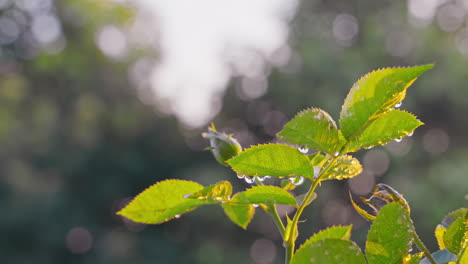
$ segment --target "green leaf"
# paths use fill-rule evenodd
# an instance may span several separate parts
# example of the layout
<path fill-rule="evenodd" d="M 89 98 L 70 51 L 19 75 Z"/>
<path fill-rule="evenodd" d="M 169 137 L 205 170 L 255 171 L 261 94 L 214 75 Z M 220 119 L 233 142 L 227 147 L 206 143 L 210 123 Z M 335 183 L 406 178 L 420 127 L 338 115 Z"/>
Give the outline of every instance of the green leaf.
<path fill-rule="evenodd" d="M 193 199 L 183 198 L 188 194 L 194 193 L 203 189 L 203 186 L 195 182 L 182 180 L 165 180 L 151 186 L 138 195 L 124 208 L 117 213 L 136 222 L 152 224 L 157 224 L 165 222 L 184 213 L 191 211 L 202 205 L 213 203 L 207 200 Z"/>
<path fill-rule="evenodd" d="M 448 250 L 457 255 L 461 252 L 461 251 L 466 245 L 465 236 L 468 236 L 468 220 L 461 218 L 457 218 L 450 226 L 445 233 L 443 238 L 444 244 Z"/>
<path fill-rule="evenodd" d="M 456 257 L 458 257 L 446 249 L 443 250 L 440 250 L 432 254 L 433 258 L 435 259 L 437 263 L 445 263 L 453 261 L 456 261 Z M 418 264 L 431 264 L 431 262 L 426 258 L 425 258 Z"/>
<path fill-rule="evenodd" d="M 358 138 L 363 131 L 376 119 L 402 101 L 405 97 L 407 88 L 416 80 L 419 75 L 433 67 L 432 63 L 431 65 L 426 65 L 404 68 L 388 68 L 377 70 L 367 74 L 358 80 L 353 86 L 347 96 L 341 110 L 339 122 L 343 136 L 348 140 Z"/>
<path fill-rule="evenodd" d="M 383 145 L 394 140 L 410 135 L 418 127 L 424 123 L 418 120 L 415 116 L 407 112 L 399 110 L 391 110 L 393 111 L 388 111 L 370 124 L 362 133 L 357 140 L 351 142 L 347 148 L 347 152 L 353 152 L 363 148 L 371 148 L 377 145 Z"/>
<path fill-rule="evenodd" d="M 245 191 L 238 193 L 230 200 L 230 203 L 235 204 L 281 204 L 296 205 L 296 199 L 288 192 L 278 187 L 274 186 L 255 186 Z"/>
<path fill-rule="evenodd" d="M 300 112 L 290 121 L 285 125 L 282 131 L 278 133 L 278 137 L 284 141 L 289 143 L 301 145 L 332 155 L 334 155 L 335 151 L 340 147 L 340 143 L 338 135 L 338 130 L 335 122 L 328 113 L 318 108 L 311 108 Z"/>
<path fill-rule="evenodd" d="M 386 205 L 381 209 L 372 225 L 367 237 L 366 246 L 366 254 L 369 264 L 389 264 L 402 263 L 404 258 L 407 254 L 411 246 L 412 236 L 411 227 L 412 223 L 407 211 L 402 205 L 393 202 Z"/>
<path fill-rule="evenodd" d="M 300 250 L 303 248 L 307 247 L 311 244 L 318 241 L 322 239 L 330 238 L 346 240 L 350 240 L 351 234 L 352 225 L 348 225 L 350 226 L 336 226 L 330 227 L 319 232 L 310 237 L 299 249 Z"/>
<path fill-rule="evenodd" d="M 240 174 L 244 174 L 254 176 L 267 176 L 267 175 L 276 177 L 289 176 L 294 176 L 298 175 L 308 177 L 313 177 L 313 170 L 310 164 L 308 156 L 299 152 L 296 148 L 281 144 L 266 144 L 264 145 L 257 145 L 245 150 L 235 157 L 227 161 L 234 171 Z"/>
<path fill-rule="evenodd" d="M 468 208 L 460 208 L 447 214 L 443 219 L 440 224 L 441 225 L 446 228 L 448 228 L 456 219 L 461 218 L 468 220 Z"/>
<path fill-rule="evenodd" d="M 326 176 L 321 179 L 324 180 L 341 180 L 354 177 L 358 175 L 362 172 L 362 166 L 358 160 L 349 155 L 343 155 L 338 158 L 335 164 L 329 171 Z"/>
<path fill-rule="evenodd" d="M 292 259 L 291 264 L 330 264 L 365 264 L 366 262 L 363 254 L 358 246 L 353 241 L 327 238 L 315 242 L 303 247 L 296 252 Z"/>
<path fill-rule="evenodd" d="M 194 193 L 187 197 L 188 198 L 197 199 L 204 200 L 202 199 L 214 200 L 219 201 L 228 200 L 232 193 L 232 186 L 230 182 L 226 181 L 223 181 L 216 184 L 206 187 L 201 190 Z"/>
<path fill-rule="evenodd" d="M 222 204 L 222 206 L 226 215 L 228 216 L 230 220 L 239 226 L 245 230 L 253 217 L 255 212 L 255 209 L 253 205 L 238 205 L 226 204 Z"/>

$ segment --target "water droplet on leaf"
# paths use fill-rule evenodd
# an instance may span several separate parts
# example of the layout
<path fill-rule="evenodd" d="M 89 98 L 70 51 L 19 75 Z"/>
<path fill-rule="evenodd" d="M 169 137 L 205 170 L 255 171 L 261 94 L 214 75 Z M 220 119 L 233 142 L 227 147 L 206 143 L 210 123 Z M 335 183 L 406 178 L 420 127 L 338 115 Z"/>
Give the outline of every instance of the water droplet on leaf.
<path fill-rule="evenodd" d="M 402 141 L 402 138 L 399 138 L 394 141 L 398 143 Z"/>
<path fill-rule="evenodd" d="M 302 154 L 307 154 L 309 150 L 309 149 L 305 147 L 298 147 L 299 152 L 304 153 Z"/>
<path fill-rule="evenodd" d="M 179 218 L 182 216 L 179 214 L 175 215 L 174 217 L 178 219 Z"/>
<path fill-rule="evenodd" d="M 245 176 L 244 181 L 245 179 L 245 182 L 249 184 L 253 184 L 255 181 L 255 177 L 253 177 Z"/>
<path fill-rule="evenodd" d="M 402 102 L 400 102 L 396 104 L 395 107 L 396 108 L 400 108 L 402 106 Z"/>
<path fill-rule="evenodd" d="M 290 180 L 292 184 L 297 186 L 301 185 L 304 181 L 304 177 L 302 176 L 294 176 L 296 177 L 291 177 Z"/>

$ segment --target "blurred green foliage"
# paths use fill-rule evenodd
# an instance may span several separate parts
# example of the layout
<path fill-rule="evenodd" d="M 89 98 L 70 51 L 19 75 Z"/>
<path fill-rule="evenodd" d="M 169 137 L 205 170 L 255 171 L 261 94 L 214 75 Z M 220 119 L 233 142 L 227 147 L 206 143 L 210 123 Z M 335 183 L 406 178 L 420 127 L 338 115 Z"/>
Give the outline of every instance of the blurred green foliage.
<path fill-rule="evenodd" d="M 0 16 L 18 19 L 18 38 L 1 41 L 0 69 L 0 254 L 2 263 L 253 263 L 249 253 L 260 237 L 273 241 L 277 261 L 283 259 L 273 224 L 266 215 L 257 214 L 247 232 L 242 232 L 225 218 L 222 211 L 207 207 L 172 222 L 156 226 L 143 226 L 132 224 L 115 215 L 128 199 L 153 183 L 168 178 L 188 178 L 208 185 L 227 178 L 235 180 L 235 175 L 213 161 L 209 152 L 200 152 L 208 144 L 200 137 L 200 131 L 187 129 L 179 125 L 175 119 L 155 111 L 153 106 L 142 104 L 128 79 L 128 67 L 142 54 L 156 58 L 157 54 L 147 50 L 136 49 L 124 60 L 116 61 L 104 56 L 95 44 L 95 34 L 103 24 L 127 24 L 135 10 L 130 6 L 117 6 L 111 2 L 72 0 L 52 1 L 65 44 L 58 42 L 45 48 L 30 38 L 29 27 L 34 14 L 11 3 L 0 10 Z M 417 28 L 410 25 L 406 2 L 384 1 L 302 1 L 291 27 L 292 59 L 287 67 L 274 70 L 269 77 L 269 91 L 264 97 L 251 101 L 239 100 L 234 87 L 238 79 L 234 80 L 225 97 L 223 108 L 216 121 L 220 130 L 249 136 L 240 137 L 241 145 L 271 141 L 283 122 L 280 113 L 290 118 L 298 111 L 310 106 L 336 110 L 357 77 L 373 69 L 385 66 L 412 65 L 436 62 L 436 67 L 414 85 L 402 108 L 417 114 L 426 125 L 418 129 L 410 140 L 372 152 L 375 157 L 385 157 L 377 160 L 363 154 L 357 157 L 368 167 L 373 168 L 376 180 L 390 184 L 405 196 L 412 208 L 412 215 L 421 237 L 433 251 L 437 247 L 433 231 L 439 220 L 449 211 L 466 205 L 468 161 L 468 102 L 467 76 L 468 57 L 461 52 L 455 40 L 462 28 L 455 32 L 444 32 L 436 21 L 425 27 Z M 305 212 L 310 218 L 324 220 L 302 224 L 300 242 L 319 229 L 331 224 L 353 224 L 357 229 L 353 234 L 353 240 L 364 241 L 368 227 L 351 209 L 347 196 L 348 183 L 325 183 L 327 192 L 319 193 L 317 204 Z M 332 35 L 333 18 L 342 13 L 352 14 L 360 29 L 350 44 L 341 45 Z M 390 51 L 392 41 L 402 45 L 408 41 L 409 52 L 395 56 Z M 383 159 L 388 168 L 377 171 Z M 246 186 L 239 182 L 235 189 L 240 190 Z M 337 110 L 329 114 L 336 118 L 339 114 Z"/>

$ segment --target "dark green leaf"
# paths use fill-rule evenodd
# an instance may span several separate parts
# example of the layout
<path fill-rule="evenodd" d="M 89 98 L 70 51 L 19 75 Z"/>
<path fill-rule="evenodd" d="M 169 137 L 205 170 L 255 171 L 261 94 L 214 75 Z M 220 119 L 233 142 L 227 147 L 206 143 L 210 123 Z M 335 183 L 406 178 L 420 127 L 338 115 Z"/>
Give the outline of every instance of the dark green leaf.
<path fill-rule="evenodd" d="M 411 227 L 412 223 L 407 211 L 402 205 L 392 202 L 383 207 L 378 214 L 370 229 L 366 243 L 366 254 L 369 264 L 389 264 L 402 263 L 404 258 L 407 254 L 411 246 L 412 236 Z"/>
<path fill-rule="evenodd" d="M 365 129 L 375 120 L 390 109 L 401 102 L 405 97 L 407 88 L 414 82 L 419 75 L 433 67 L 433 65 L 418 66 L 405 68 L 388 68 L 377 70 L 367 74 L 358 80 L 353 86 L 347 96 L 343 105 L 340 115 L 340 125 L 343 136 L 348 140 L 358 138 Z"/>
<path fill-rule="evenodd" d="M 238 173 L 254 176 L 267 176 L 267 175 L 276 177 L 289 176 L 294 176 L 298 175 L 308 177 L 313 177 L 313 170 L 307 155 L 300 153 L 296 148 L 281 144 L 267 144 L 263 145 L 257 145 L 245 150 L 235 157 L 226 162 Z"/>
<path fill-rule="evenodd" d="M 316 108 L 311 108 L 300 112 L 290 121 L 285 125 L 283 129 L 278 135 L 283 141 L 308 147 L 328 154 L 333 155 L 340 146 L 337 127 L 335 122 L 326 111 Z"/>
<path fill-rule="evenodd" d="M 293 257 L 291 264 L 364 264 L 366 263 L 365 259 L 359 247 L 354 242 L 347 240 L 325 238 L 310 244 L 298 250 Z"/>
<path fill-rule="evenodd" d="M 183 198 L 187 195 L 194 193 L 203 189 L 203 186 L 195 182 L 182 180 L 166 180 L 153 185 L 138 195 L 124 208 L 117 213 L 118 214 L 126 217 L 136 222 L 152 224 L 156 224 L 165 222 L 179 215 L 193 210 L 202 205 L 212 203 L 208 200 L 192 199 Z"/>

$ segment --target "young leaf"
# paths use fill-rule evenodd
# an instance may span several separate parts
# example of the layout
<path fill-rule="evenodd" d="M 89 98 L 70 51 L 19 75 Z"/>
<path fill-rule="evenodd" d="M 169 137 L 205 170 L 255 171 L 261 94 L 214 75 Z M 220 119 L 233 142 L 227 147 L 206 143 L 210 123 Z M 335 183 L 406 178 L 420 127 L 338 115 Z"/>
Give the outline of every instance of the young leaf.
<path fill-rule="evenodd" d="M 457 264 L 464 264 L 468 263 L 468 247 L 466 247 L 459 256 L 458 258 L 459 258 L 457 262 Z"/>
<path fill-rule="evenodd" d="M 452 253 L 446 249 L 442 250 L 440 250 L 432 254 L 433 258 L 438 262 L 436 263 L 447 263 L 452 261 L 456 261 L 457 256 Z M 426 258 L 425 258 L 418 264 L 431 264 L 431 262 Z"/>
<path fill-rule="evenodd" d="M 365 264 L 366 262 L 361 250 L 353 241 L 329 238 L 325 238 L 300 248 L 295 254 L 292 259 L 291 264 L 331 264 Z"/>
<path fill-rule="evenodd" d="M 402 205 L 392 202 L 383 207 L 378 214 L 370 229 L 366 243 L 366 254 L 369 264 L 387 264 L 402 263 L 404 258 L 407 254 L 411 246 L 412 236 L 411 227 L 412 223 L 407 211 Z"/>
<path fill-rule="evenodd" d="M 421 252 L 417 254 L 413 254 L 406 255 L 408 256 L 404 258 L 403 264 L 419 264 L 421 260 L 423 257 L 423 252 Z"/>
<path fill-rule="evenodd" d="M 362 172 L 362 167 L 358 160 L 349 155 L 343 155 L 338 158 L 335 164 L 330 170 L 327 176 L 321 179 L 324 180 L 331 180 L 335 179 L 337 180 L 341 180 L 354 177 L 358 175 Z"/>
<path fill-rule="evenodd" d="M 234 171 L 240 174 L 245 174 L 253 176 L 266 176 L 268 175 L 276 177 L 289 176 L 294 176 L 298 175 L 308 177 L 313 177 L 313 170 L 310 164 L 308 156 L 301 153 L 296 148 L 281 144 L 266 144 L 264 145 L 257 145 L 245 150 L 238 155 L 227 161 Z"/>
<path fill-rule="evenodd" d="M 126 217 L 136 222 L 151 224 L 157 224 L 165 222 L 179 215 L 193 210 L 202 205 L 213 203 L 207 200 L 193 199 L 184 198 L 187 194 L 191 194 L 201 190 L 203 186 L 195 182 L 182 180 L 166 180 L 153 185 L 138 195 L 124 208 L 116 213 Z"/>
<path fill-rule="evenodd" d="M 228 200 L 232 193 L 232 186 L 230 182 L 226 181 L 223 181 L 216 184 L 206 187 L 199 191 L 194 193 L 187 197 L 187 198 L 198 199 L 204 200 L 202 199 L 204 199 L 220 201 L 224 200 Z"/>
<path fill-rule="evenodd" d="M 284 190 L 278 187 L 274 186 L 255 186 L 245 191 L 238 193 L 230 200 L 230 203 L 235 204 L 281 204 L 296 205 L 296 200 L 291 194 Z"/>
<path fill-rule="evenodd" d="M 439 250 L 440 248 L 441 250 L 446 248 L 444 241 L 444 236 L 447 230 L 446 228 L 439 224 L 436 228 L 435 231 L 435 235 L 437 242 L 439 246 Z"/>
<path fill-rule="evenodd" d="M 326 153 L 333 155 L 340 144 L 338 134 L 338 130 L 335 122 L 328 113 L 318 108 L 311 108 L 300 112 L 290 121 L 285 125 L 282 131 L 278 133 L 278 137 L 284 141 L 289 143 L 301 145 Z"/>
<path fill-rule="evenodd" d="M 345 240 L 349 240 L 351 236 L 351 233 L 352 225 L 348 225 L 350 226 L 336 226 L 330 227 L 315 234 L 308 239 L 299 249 L 300 250 L 303 248 L 310 246 L 311 244 L 318 241 L 322 239 L 331 238 Z"/>
<path fill-rule="evenodd" d="M 433 67 L 433 65 L 423 65 L 414 67 L 402 68 L 388 68 L 377 70 L 367 74 L 358 80 L 353 86 L 347 96 L 341 110 L 339 123 L 344 137 L 348 140 L 358 138 L 363 131 L 369 126 L 372 121 L 378 118 L 387 111 L 400 103 L 405 97 L 407 88 L 416 80 L 419 75 Z"/>
<path fill-rule="evenodd" d="M 247 205 L 240 205 L 222 204 L 222 206 L 226 215 L 228 216 L 230 220 L 239 226 L 245 230 L 253 217 L 255 212 L 255 210 L 254 206 L 249 204 Z"/>
<path fill-rule="evenodd" d="M 468 220 L 461 218 L 457 218 L 450 226 L 445 233 L 443 238 L 444 244 L 448 250 L 457 255 L 459 254 L 462 249 L 466 246 L 465 236 L 468 236 Z"/>
<path fill-rule="evenodd" d="M 422 122 L 418 120 L 415 116 L 407 112 L 399 110 L 394 110 L 392 111 L 388 111 L 369 125 L 362 133 L 356 141 L 352 141 L 347 148 L 347 152 L 353 152 L 363 148 L 373 147 L 377 145 L 383 145 L 394 140 L 410 135 L 416 128 L 423 124 Z"/>

